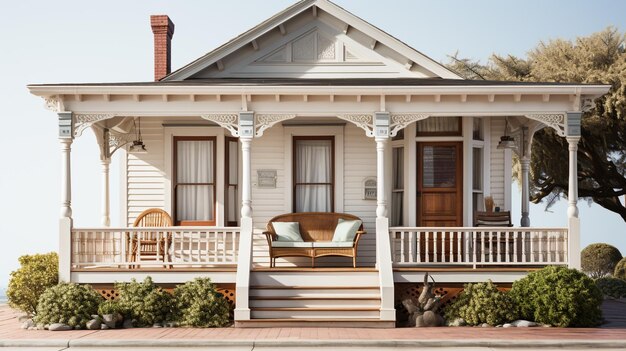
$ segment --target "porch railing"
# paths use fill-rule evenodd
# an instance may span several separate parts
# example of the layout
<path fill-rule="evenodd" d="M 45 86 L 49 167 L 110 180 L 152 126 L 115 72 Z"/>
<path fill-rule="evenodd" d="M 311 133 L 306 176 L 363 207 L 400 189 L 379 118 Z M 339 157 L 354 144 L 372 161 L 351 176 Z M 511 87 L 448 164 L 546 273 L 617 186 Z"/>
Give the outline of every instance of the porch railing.
<path fill-rule="evenodd" d="M 229 265 L 235 265 L 237 261 L 239 238 L 239 228 L 231 227 L 160 227 L 140 228 L 74 228 L 71 233 L 72 269 L 84 269 L 110 267 L 123 268 L 146 267 L 207 267 Z M 150 256 L 146 254 L 142 255 L 142 243 L 148 246 L 150 240 L 155 243 L 152 247 L 154 251 Z"/>
<path fill-rule="evenodd" d="M 392 260 L 396 266 L 440 265 L 477 266 L 497 265 L 501 266 L 564 265 L 568 264 L 568 233 L 567 228 L 539 228 L 465 227 L 434 228 L 424 227 L 392 227 L 390 231 L 390 239 L 392 247 Z"/>

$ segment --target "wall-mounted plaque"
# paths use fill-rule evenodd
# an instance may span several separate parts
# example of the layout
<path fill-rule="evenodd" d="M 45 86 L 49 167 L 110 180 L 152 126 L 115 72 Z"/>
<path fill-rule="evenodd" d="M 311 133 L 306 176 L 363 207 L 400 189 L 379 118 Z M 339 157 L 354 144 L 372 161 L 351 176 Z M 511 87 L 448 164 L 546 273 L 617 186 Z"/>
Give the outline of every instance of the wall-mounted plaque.
<path fill-rule="evenodd" d="M 368 200 L 376 200 L 377 198 L 377 179 L 374 177 L 369 177 L 364 179 L 363 184 L 363 199 Z"/>
<path fill-rule="evenodd" d="M 278 171 L 274 170 L 262 169 L 264 170 L 257 170 L 257 177 L 258 179 L 257 184 L 258 188 L 276 188 L 277 176 L 277 172 Z"/>

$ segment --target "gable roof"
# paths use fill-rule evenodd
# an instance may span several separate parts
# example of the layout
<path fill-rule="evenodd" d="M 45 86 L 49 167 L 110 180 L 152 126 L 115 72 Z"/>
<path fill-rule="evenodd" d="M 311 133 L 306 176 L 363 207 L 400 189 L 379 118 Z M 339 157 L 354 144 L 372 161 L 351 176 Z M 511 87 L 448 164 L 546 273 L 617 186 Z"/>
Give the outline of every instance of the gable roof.
<path fill-rule="evenodd" d="M 371 49 L 372 53 L 378 42 L 385 47 L 390 49 L 393 54 L 404 59 L 404 64 L 397 64 L 410 74 L 411 69 L 416 67 L 427 72 L 429 78 L 463 79 L 439 63 L 378 28 L 331 2 L 327 0 L 302 0 L 289 7 L 219 47 L 164 77 L 161 81 L 177 81 L 191 79 L 196 75 L 210 67 L 223 65 L 222 60 L 250 45 L 256 45 L 256 40 L 279 28 L 283 31 L 285 24 L 306 11 L 316 12 L 320 10 L 330 15 L 337 21 L 343 24 L 344 28 L 343 32 L 347 34 L 349 29 L 354 29 L 371 39 Z"/>

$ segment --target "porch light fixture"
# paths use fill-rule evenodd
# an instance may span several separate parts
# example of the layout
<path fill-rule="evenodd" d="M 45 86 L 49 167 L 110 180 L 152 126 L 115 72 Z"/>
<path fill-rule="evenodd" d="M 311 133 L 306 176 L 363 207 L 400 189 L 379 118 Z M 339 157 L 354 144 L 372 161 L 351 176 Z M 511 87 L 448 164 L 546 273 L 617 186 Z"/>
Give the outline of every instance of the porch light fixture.
<path fill-rule="evenodd" d="M 511 136 L 507 135 L 508 125 L 508 119 L 505 119 L 505 127 L 504 134 L 505 135 L 501 136 L 500 141 L 497 146 L 497 149 L 516 149 L 517 147 L 515 143 L 515 139 Z"/>
<path fill-rule="evenodd" d="M 140 117 L 138 118 L 137 119 L 138 123 L 135 122 L 135 120 L 133 121 L 136 137 L 129 149 L 130 154 L 131 153 L 147 153 L 147 150 L 144 143 L 143 143 L 141 135 Z"/>

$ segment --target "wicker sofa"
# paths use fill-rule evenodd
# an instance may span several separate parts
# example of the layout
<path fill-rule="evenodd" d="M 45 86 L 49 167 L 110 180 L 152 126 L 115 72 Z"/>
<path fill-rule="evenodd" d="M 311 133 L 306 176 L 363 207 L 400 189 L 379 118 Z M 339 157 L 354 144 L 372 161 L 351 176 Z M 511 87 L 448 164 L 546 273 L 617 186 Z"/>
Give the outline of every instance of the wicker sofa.
<path fill-rule="evenodd" d="M 366 233 L 363 229 L 363 224 L 359 228 L 353 242 L 332 242 L 335 229 L 338 223 L 339 219 L 348 220 L 359 220 L 361 219 L 351 214 L 335 213 L 303 212 L 305 213 L 293 213 L 280 215 L 273 218 L 267 223 L 267 230 L 262 234 L 265 234 L 268 242 L 270 259 L 270 267 L 275 267 L 276 258 L 283 257 L 310 257 L 312 267 L 315 267 L 315 258 L 325 256 L 337 256 L 352 257 L 353 261 L 353 267 L 356 267 L 356 257 L 358 244 L 361 236 Z M 303 243 L 293 243 L 277 241 L 277 236 L 273 224 L 275 222 L 298 222 Z"/>

